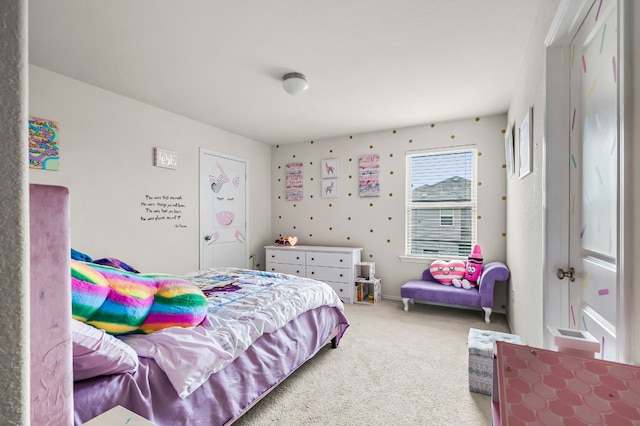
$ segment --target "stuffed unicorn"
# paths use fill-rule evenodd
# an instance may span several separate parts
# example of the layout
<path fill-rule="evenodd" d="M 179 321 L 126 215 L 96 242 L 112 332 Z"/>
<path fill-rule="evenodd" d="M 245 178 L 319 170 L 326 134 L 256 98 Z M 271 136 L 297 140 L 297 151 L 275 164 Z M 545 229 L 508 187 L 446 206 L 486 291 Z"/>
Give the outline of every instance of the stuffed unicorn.
<path fill-rule="evenodd" d="M 483 267 L 483 256 L 479 245 L 474 245 L 473 249 L 466 263 L 466 269 L 462 279 L 456 279 L 452 280 L 452 284 L 456 287 L 460 288 L 469 289 L 477 286 Z"/>

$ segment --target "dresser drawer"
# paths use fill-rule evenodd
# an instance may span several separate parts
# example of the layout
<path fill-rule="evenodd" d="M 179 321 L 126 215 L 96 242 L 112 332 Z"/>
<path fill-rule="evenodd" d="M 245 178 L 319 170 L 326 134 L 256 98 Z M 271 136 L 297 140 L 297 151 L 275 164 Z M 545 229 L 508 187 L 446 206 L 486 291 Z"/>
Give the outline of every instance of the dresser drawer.
<path fill-rule="evenodd" d="M 351 287 L 351 283 L 347 283 L 325 282 L 332 287 L 332 288 L 337 294 L 341 300 L 348 303 L 352 303 L 351 296 L 352 298 Z"/>
<path fill-rule="evenodd" d="M 295 275 L 303 277 L 305 276 L 305 266 L 301 265 L 281 263 L 267 262 L 266 265 L 266 272 L 275 272 L 287 274 Z"/>
<path fill-rule="evenodd" d="M 334 268 L 322 266 L 307 266 L 306 271 L 306 276 L 313 279 L 321 281 L 327 281 L 339 283 L 351 283 L 353 277 L 351 277 L 351 269 L 347 268 Z"/>
<path fill-rule="evenodd" d="M 351 253 L 342 253 L 320 252 L 306 252 L 306 265 L 312 265 L 325 266 L 345 268 L 351 268 L 353 262 Z"/>
<path fill-rule="evenodd" d="M 305 265 L 305 252 L 301 251 L 293 250 L 273 250 L 266 249 L 266 263 L 280 263 L 300 265 Z"/>

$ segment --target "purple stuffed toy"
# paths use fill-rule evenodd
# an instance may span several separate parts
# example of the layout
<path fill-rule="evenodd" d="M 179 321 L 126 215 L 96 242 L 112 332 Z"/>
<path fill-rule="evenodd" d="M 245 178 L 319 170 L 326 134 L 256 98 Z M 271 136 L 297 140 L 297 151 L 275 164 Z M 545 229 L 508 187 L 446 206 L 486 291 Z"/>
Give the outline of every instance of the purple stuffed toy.
<path fill-rule="evenodd" d="M 483 256 L 479 245 L 475 245 L 466 263 L 466 269 L 462 280 L 458 279 L 452 280 L 452 284 L 456 287 L 460 288 L 469 289 L 477 286 L 483 269 Z"/>

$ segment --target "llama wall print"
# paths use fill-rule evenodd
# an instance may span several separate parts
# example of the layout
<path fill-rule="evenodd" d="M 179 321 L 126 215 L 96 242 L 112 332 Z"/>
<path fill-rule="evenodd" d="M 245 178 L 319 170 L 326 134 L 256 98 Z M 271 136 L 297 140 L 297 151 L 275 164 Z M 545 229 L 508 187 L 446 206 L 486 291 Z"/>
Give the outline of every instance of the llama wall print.
<path fill-rule="evenodd" d="M 322 160 L 322 166 L 321 164 L 322 172 L 322 179 L 331 178 L 338 178 L 338 161 L 337 157 L 332 159 L 326 159 Z"/>
<path fill-rule="evenodd" d="M 338 179 L 322 179 L 322 198 L 329 198 L 338 197 Z"/>

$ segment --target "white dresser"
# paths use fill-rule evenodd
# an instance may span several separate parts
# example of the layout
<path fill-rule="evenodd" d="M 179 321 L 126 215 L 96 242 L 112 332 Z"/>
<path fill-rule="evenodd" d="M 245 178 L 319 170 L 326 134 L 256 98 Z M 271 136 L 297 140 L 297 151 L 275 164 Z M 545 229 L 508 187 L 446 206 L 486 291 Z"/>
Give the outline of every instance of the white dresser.
<path fill-rule="evenodd" d="M 295 245 L 297 246 L 265 246 L 266 254 L 266 271 L 291 274 L 314 279 L 328 283 L 336 292 L 344 303 L 354 303 L 356 271 L 356 264 L 360 262 L 362 248 Z"/>

